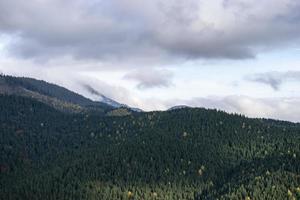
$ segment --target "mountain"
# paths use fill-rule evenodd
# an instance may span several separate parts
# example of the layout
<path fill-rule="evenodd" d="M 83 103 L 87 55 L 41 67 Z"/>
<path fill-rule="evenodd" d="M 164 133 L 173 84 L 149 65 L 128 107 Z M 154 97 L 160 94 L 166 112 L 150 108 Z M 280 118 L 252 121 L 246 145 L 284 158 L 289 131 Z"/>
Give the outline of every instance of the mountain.
<path fill-rule="evenodd" d="M 47 104 L 61 111 L 71 112 L 75 113 L 86 112 L 92 111 L 100 113 L 105 113 L 110 111 L 114 109 L 123 107 L 123 105 L 104 96 L 98 93 L 100 96 L 101 101 L 93 101 L 81 95 L 60 86 L 43 81 L 30 78 L 22 77 L 16 77 L 10 76 L 0 75 L 0 94 L 18 95 L 21 96 L 30 97 Z M 89 89 L 92 90 L 91 86 Z M 125 106 L 129 109 L 131 108 Z"/>
<path fill-rule="evenodd" d="M 261 119 L 252 119 L 239 115 L 201 108 L 185 108 L 162 112 L 150 112 L 134 113 L 119 116 L 107 115 L 100 117 L 86 113 L 68 113 L 59 111 L 49 104 L 34 98 L 11 94 L 12 95 L 0 95 L 0 199 L 103 199 L 107 200 L 144 199 L 148 200 L 159 199 L 167 200 L 176 199 L 186 200 L 197 199 L 234 199 L 241 200 L 257 199 L 276 200 L 300 198 L 300 125 L 294 123 Z"/>
<path fill-rule="evenodd" d="M 112 106 L 116 108 L 120 108 L 130 110 L 128 111 L 140 112 L 144 112 L 143 110 L 139 108 L 131 107 L 125 104 L 122 104 L 111 99 L 106 97 L 107 96 L 101 95 L 100 94 L 101 99 L 100 100 L 101 102 Z"/>
<path fill-rule="evenodd" d="M 174 106 L 168 109 L 168 111 L 176 110 L 179 109 L 190 108 L 192 108 L 186 105 L 176 105 L 178 106 Z"/>

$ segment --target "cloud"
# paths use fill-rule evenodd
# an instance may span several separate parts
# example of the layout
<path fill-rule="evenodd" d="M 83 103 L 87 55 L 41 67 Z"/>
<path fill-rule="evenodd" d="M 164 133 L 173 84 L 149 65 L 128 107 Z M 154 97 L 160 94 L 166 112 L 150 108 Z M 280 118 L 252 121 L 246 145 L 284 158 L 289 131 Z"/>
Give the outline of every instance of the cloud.
<path fill-rule="evenodd" d="M 259 73 L 247 76 L 245 79 L 254 82 L 256 82 L 268 85 L 274 89 L 276 91 L 280 90 L 280 87 L 283 83 L 291 81 L 300 81 L 300 71 L 289 71 L 285 72 L 273 72 Z"/>
<path fill-rule="evenodd" d="M 138 102 L 133 93 L 124 87 L 107 82 L 89 75 L 85 75 L 74 73 L 68 73 L 68 80 L 66 80 L 62 77 L 67 73 L 58 72 L 62 75 L 55 76 L 49 76 L 45 79 L 56 83 L 81 94 L 84 96 L 89 98 L 93 100 L 99 101 L 103 100 L 104 96 L 108 98 L 112 99 L 120 103 L 127 104 L 134 107 L 138 105 Z"/>
<path fill-rule="evenodd" d="M 122 78 L 126 79 L 133 80 L 138 82 L 137 88 L 140 89 L 148 89 L 158 87 L 168 87 L 172 85 L 172 80 L 173 74 L 171 71 L 165 70 L 149 69 L 146 69 L 142 70 L 137 70 L 133 72 L 129 73 L 128 73 Z"/>
<path fill-rule="evenodd" d="M 259 1 L 229 0 L 214 0 L 210 1 L 198 0 L 167 0 L 163 1 L 157 0 L 148 1 L 132 0 L 34 0 L 30 1 L 16 0 L 0 1 L 0 33 L 12 36 L 13 40 L 7 47 L 12 55 L 23 58 L 38 59 L 52 59 L 63 56 L 70 56 L 75 59 L 90 59 L 107 62 L 128 63 L 158 63 L 189 59 L 239 59 L 254 58 L 258 52 L 281 47 L 299 42 L 300 28 L 300 2 L 292 0 Z"/>
<path fill-rule="evenodd" d="M 188 100 L 173 100 L 168 102 L 167 105 L 171 106 L 178 105 L 187 105 L 195 107 L 202 107 L 216 109 L 220 109 L 232 113 L 238 113 L 243 114 L 250 117 L 254 117 L 269 118 L 300 122 L 300 98 L 284 98 L 286 97 L 278 98 L 255 98 L 247 96 L 240 96 L 234 95 L 232 96 L 219 97 L 217 96 L 212 96 L 204 98 L 195 98 Z"/>

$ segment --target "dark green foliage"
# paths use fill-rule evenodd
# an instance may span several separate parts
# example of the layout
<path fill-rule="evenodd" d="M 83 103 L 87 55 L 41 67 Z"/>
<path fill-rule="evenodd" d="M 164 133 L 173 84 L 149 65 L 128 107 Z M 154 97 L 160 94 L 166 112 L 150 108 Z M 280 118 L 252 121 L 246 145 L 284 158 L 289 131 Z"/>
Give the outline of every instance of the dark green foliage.
<path fill-rule="evenodd" d="M 60 112 L 43 104 L 27 98 L 12 96 L 0 96 L 0 147 L 1 151 L 0 164 L 1 169 L 0 180 L 0 199 L 146 199 L 250 199 L 296 199 L 300 197 L 300 125 L 292 123 L 258 119 L 250 119 L 237 115 L 231 115 L 214 110 L 184 108 L 167 112 L 134 113 L 130 115 L 121 117 L 105 117 L 94 114 L 68 114 Z"/>

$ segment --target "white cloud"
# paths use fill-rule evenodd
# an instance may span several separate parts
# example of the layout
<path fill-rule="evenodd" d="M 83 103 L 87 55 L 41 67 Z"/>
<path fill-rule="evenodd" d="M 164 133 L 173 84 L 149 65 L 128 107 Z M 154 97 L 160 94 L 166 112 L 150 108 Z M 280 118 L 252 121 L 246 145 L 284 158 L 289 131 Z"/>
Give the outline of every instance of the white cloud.
<path fill-rule="evenodd" d="M 168 102 L 167 105 L 171 106 L 178 105 L 188 105 L 196 107 L 203 107 L 207 108 L 220 109 L 232 113 L 240 113 L 250 117 L 254 117 L 269 118 L 300 122 L 300 98 L 288 98 L 284 97 L 280 98 L 257 98 L 246 96 L 241 96 L 236 95 L 232 96 L 226 96 L 224 97 L 212 96 L 204 98 L 195 98 L 188 100 L 182 100 L 178 99 L 174 100 Z"/>

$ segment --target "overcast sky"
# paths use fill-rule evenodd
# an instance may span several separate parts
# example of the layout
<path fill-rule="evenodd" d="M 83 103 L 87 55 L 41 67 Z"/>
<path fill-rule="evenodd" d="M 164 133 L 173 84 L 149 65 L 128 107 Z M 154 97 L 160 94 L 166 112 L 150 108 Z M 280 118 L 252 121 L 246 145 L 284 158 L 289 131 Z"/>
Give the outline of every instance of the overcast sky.
<path fill-rule="evenodd" d="M 96 93 L 98 92 L 117 101 L 146 110 L 162 110 L 177 105 L 186 105 L 221 109 L 230 112 L 242 113 L 252 117 L 267 117 L 300 122 L 300 1 L 296 0 L 155 0 L 148 1 L 134 0 L 0 0 L 0 72 L 12 75 L 34 77 L 59 84 L 96 100 L 100 98 Z M 95 90 L 92 94 L 87 85 Z"/>

